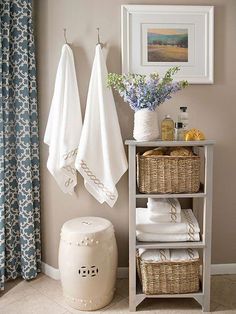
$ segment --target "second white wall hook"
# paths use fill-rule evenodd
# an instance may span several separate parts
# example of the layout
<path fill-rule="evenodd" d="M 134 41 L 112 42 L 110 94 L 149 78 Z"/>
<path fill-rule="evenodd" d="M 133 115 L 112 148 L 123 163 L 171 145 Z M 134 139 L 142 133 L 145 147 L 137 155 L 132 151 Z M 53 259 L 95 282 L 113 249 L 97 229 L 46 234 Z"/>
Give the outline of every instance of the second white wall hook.
<path fill-rule="evenodd" d="M 66 28 L 63 29 L 64 35 L 65 43 L 68 44 L 67 37 L 66 31 L 67 32 Z"/>
<path fill-rule="evenodd" d="M 99 27 L 95 28 L 97 29 L 97 45 L 100 45 L 102 49 L 104 46 L 104 45 L 100 40 L 100 28 Z"/>

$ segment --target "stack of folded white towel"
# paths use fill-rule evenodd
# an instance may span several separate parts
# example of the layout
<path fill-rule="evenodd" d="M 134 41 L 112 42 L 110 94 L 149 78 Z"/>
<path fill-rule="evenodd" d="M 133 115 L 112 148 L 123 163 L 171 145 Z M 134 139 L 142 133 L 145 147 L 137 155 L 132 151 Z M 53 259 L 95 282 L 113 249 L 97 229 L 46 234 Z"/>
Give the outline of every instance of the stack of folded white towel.
<path fill-rule="evenodd" d="M 181 207 L 178 199 L 154 199 L 148 198 L 148 208 L 136 208 L 136 236 L 139 241 L 147 241 L 164 242 L 187 241 L 199 241 L 200 239 L 199 235 L 200 229 L 197 221 L 191 209 L 185 209 L 181 210 Z"/>
<path fill-rule="evenodd" d="M 199 259 L 199 255 L 198 251 L 194 249 L 189 248 L 187 249 L 147 249 L 149 250 L 143 249 L 139 249 L 139 256 L 143 261 L 154 262 L 170 262 L 168 261 L 176 262 L 187 261 L 191 261 Z"/>
<path fill-rule="evenodd" d="M 181 222 L 181 214 L 180 216 L 181 211 L 181 207 L 179 202 L 178 199 L 170 199 L 166 198 L 160 199 L 156 199 L 148 198 L 148 201 L 147 206 L 150 212 L 150 219 L 155 222 Z"/>

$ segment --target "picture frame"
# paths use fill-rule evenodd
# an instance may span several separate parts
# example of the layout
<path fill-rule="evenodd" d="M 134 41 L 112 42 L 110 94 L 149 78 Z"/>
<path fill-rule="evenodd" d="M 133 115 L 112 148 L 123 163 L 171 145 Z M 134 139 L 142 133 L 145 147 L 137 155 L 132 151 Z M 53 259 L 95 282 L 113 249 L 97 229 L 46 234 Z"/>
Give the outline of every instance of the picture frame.
<path fill-rule="evenodd" d="M 191 84 L 214 84 L 214 6 L 171 5 L 121 5 L 121 33 L 122 55 L 122 73 L 132 73 L 147 74 L 157 72 L 162 75 L 172 66 L 180 66 L 180 70 L 175 77 L 176 80 L 187 80 Z"/>

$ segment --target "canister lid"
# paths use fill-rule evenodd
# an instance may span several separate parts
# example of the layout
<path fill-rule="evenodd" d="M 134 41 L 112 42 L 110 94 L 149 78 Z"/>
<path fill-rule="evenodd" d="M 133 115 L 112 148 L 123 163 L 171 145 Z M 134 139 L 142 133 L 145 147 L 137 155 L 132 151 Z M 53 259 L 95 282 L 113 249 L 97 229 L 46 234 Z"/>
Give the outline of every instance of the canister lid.
<path fill-rule="evenodd" d="M 63 225 L 62 230 L 63 233 L 76 233 L 83 234 L 98 233 L 104 231 L 112 226 L 111 222 L 109 220 L 99 217 L 80 217 L 68 221 Z"/>

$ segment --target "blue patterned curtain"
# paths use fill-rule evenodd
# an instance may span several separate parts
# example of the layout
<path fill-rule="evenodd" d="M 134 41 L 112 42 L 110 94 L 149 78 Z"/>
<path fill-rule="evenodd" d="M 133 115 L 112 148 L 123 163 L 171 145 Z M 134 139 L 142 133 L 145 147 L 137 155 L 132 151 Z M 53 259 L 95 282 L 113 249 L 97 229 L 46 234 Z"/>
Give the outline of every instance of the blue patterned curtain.
<path fill-rule="evenodd" d="M 41 252 L 40 247 L 40 195 L 39 172 L 39 149 L 36 80 L 35 54 L 32 21 L 32 0 L 0 0 L 0 11 L 1 24 L 0 33 L 0 289 L 4 289 L 4 282 L 9 279 L 14 279 L 20 275 L 25 279 L 31 279 L 35 277 L 40 269 Z"/>

